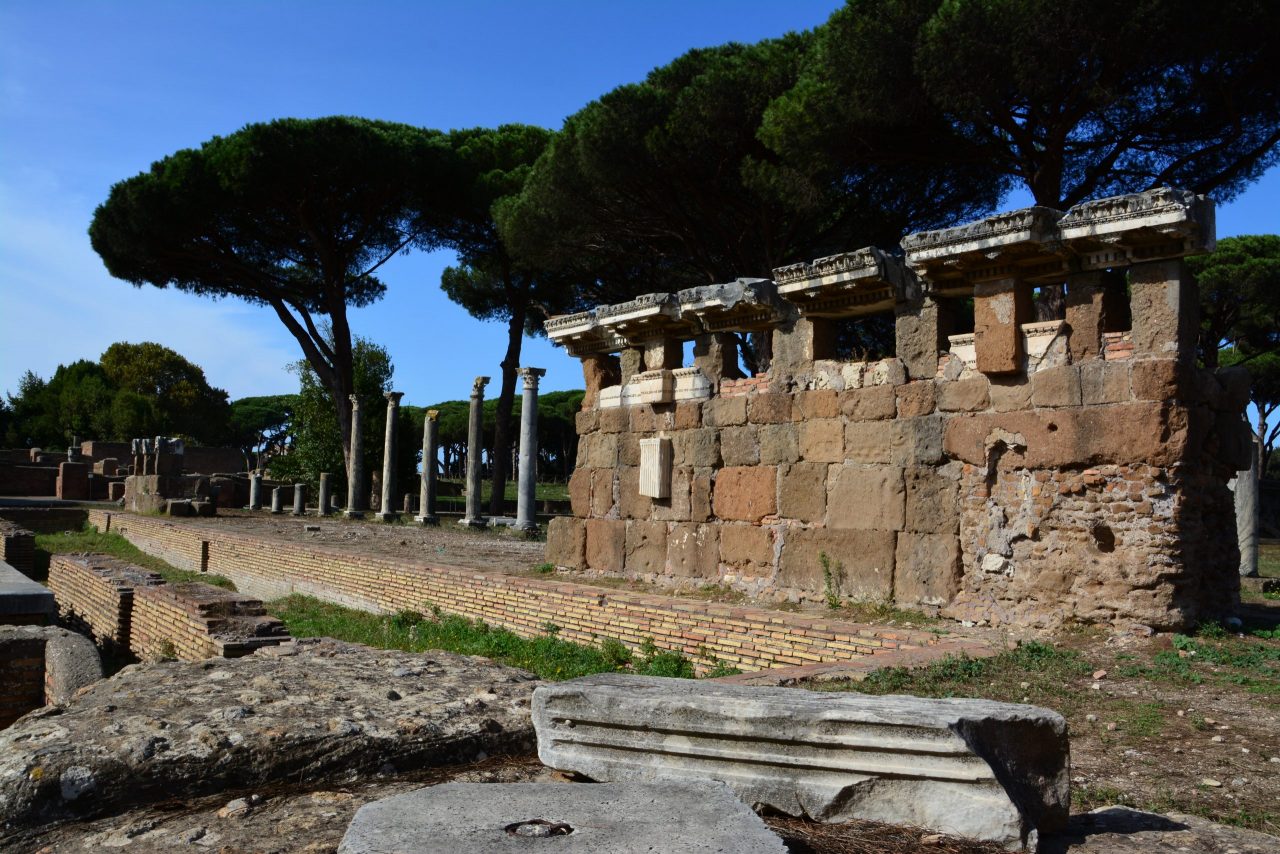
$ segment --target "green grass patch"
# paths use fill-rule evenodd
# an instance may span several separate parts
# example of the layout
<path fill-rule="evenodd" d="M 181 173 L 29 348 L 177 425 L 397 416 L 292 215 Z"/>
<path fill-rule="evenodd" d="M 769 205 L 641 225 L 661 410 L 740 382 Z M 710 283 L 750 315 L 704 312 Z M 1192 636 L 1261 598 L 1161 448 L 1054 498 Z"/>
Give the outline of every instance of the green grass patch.
<path fill-rule="evenodd" d="M 87 553 L 108 555 L 157 573 L 170 583 L 179 583 L 196 581 L 231 590 L 237 589 L 232 581 L 220 575 L 187 571 L 176 568 L 164 561 L 142 551 L 118 534 L 109 532 L 101 533 L 87 525 L 80 531 L 51 534 L 36 534 L 35 539 L 35 555 L 33 579 L 43 583 L 47 582 L 50 559 L 55 554 Z"/>
<path fill-rule="evenodd" d="M 1172 648 L 1157 653 L 1148 665 L 1123 665 L 1119 671 L 1122 675 L 1187 685 L 1216 684 L 1231 684 L 1240 686 L 1252 693 L 1280 696 L 1280 645 L 1278 631 L 1270 629 L 1254 629 L 1249 635 L 1230 635 L 1215 623 L 1201 627 L 1196 636 L 1176 634 L 1172 637 Z"/>
<path fill-rule="evenodd" d="M 602 672 L 624 672 L 645 675 L 693 678 L 695 664 L 679 653 L 658 650 L 650 640 L 635 653 L 615 639 L 605 638 L 598 646 L 572 642 L 559 638 L 560 627 L 548 623 L 542 635 L 524 639 L 511 631 L 436 610 L 427 615 L 410 610 L 391 615 L 380 615 L 352 609 L 297 594 L 268 603 L 268 611 L 284 622 L 293 637 L 325 636 L 378 648 L 418 652 L 435 649 L 490 658 L 508 665 L 532 671 L 542 679 L 561 680 Z M 722 666 L 709 655 L 701 659 L 710 670 L 708 676 L 728 675 L 738 671 Z"/>

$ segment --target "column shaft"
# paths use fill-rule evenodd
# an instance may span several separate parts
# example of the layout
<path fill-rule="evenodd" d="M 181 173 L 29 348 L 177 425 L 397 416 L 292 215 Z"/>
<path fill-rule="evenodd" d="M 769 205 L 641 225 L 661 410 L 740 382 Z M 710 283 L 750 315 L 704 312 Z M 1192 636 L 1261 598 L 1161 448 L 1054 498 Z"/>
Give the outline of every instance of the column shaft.
<path fill-rule="evenodd" d="M 425 415 L 422 445 L 422 472 L 420 490 L 419 515 L 414 518 L 419 524 L 430 525 L 438 524 L 438 517 L 436 513 L 436 464 L 438 433 L 438 410 L 427 410 Z"/>
<path fill-rule="evenodd" d="M 536 494 L 537 428 L 537 402 L 539 378 L 545 374 L 545 370 L 537 368 L 524 368 L 519 371 L 524 378 L 521 418 L 518 476 L 518 498 L 516 527 L 525 531 L 537 531 L 537 526 L 535 510 Z"/>
<path fill-rule="evenodd" d="M 349 398 L 352 404 L 351 423 L 351 447 L 348 468 L 348 487 L 347 508 L 344 515 L 349 518 L 362 518 L 366 509 L 367 493 L 364 488 L 363 435 L 363 418 L 358 396 L 353 394 Z"/>
<path fill-rule="evenodd" d="M 481 467 L 484 388 L 491 379 L 483 376 L 475 378 L 470 400 L 467 458 L 466 463 L 466 516 L 461 522 L 465 525 L 475 527 L 485 526 L 486 521 L 481 514 Z"/>
<path fill-rule="evenodd" d="M 394 520 L 399 515 L 394 508 L 394 498 L 396 490 L 396 476 L 395 465 L 397 453 L 398 423 L 398 409 L 403 393 L 391 391 L 383 394 L 387 401 L 386 426 L 384 437 L 384 450 L 380 510 L 378 517 L 384 521 Z"/>

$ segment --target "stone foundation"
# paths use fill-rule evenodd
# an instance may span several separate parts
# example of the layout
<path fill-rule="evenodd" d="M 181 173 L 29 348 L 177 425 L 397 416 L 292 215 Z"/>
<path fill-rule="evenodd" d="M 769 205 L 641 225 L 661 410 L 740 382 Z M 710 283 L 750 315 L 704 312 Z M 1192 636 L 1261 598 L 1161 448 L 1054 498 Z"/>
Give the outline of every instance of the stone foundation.
<path fill-rule="evenodd" d="M 18 718 L 30 711 L 52 703 L 67 703 L 80 688 L 103 677 L 100 660 L 92 643 L 82 636 L 59 628 L 30 626 L 0 626 L 0 729 L 6 728 Z"/>
<path fill-rule="evenodd" d="M 59 623 L 89 636 L 101 648 L 118 651 L 131 650 L 131 630 L 135 590 L 140 587 L 165 584 L 160 576 L 125 562 L 101 555 L 54 555 L 50 563 L 48 585 L 57 602 Z"/>

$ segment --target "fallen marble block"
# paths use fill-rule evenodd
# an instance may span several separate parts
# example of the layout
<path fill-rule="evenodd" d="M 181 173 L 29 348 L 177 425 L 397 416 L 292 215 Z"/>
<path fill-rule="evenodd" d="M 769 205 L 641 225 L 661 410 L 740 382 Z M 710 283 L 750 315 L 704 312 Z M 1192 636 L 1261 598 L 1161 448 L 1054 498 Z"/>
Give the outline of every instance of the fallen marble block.
<path fill-rule="evenodd" d="M 533 695 L 533 718 L 542 763 L 604 782 L 688 779 L 717 780 L 728 784 L 746 804 L 829 822 L 865 819 L 916 826 L 1017 848 L 1035 846 L 1039 835 L 1064 828 L 1069 811 L 1069 749 L 1065 719 L 1049 709 L 981 700 L 916 698 L 723 685 L 688 680 L 603 674 L 539 687 Z"/>
<path fill-rule="evenodd" d="M 685 854 L 784 854 L 788 850 L 779 838 L 722 783 L 684 781 L 664 783 L 571 784 L 539 783 L 448 783 L 372 802 L 358 809 L 338 849 L 338 854 L 388 854 L 394 852 L 441 854 L 552 851 L 562 854 L 638 854 L 642 852 L 681 852 Z"/>

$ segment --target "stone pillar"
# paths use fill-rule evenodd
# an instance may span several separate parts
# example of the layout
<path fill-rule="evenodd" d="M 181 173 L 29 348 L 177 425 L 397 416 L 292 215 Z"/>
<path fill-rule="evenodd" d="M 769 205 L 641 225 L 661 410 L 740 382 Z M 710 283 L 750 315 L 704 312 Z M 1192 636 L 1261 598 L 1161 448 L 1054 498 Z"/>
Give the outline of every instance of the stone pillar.
<path fill-rule="evenodd" d="M 1069 336 L 1068 345 L 1073 363 L 1098 357 L 1102 351 L 1102 337 L 1106 329 L 1104 298 L 1105 293 L 1100 272 L 1073 273 L 1068 277 L 1066 300 L 1066 318 Z"/>
<path fill-rule="evenodd" d="M 644 341 L 643 357 L 643 367 L 644 371 L 665 370 L 673 370 L 683 367 L 683 342 L 679 339 L 663 336 L 648 339 Z"/>
<path fill-rule="evenodd" d="M 414 518 L 416 522 L 423 525 L 436 525 L 439 521 L 435 508 L 436 500 L 436 464 L 438 433 L 438 410 L 426 410 L 422 443 L 422 471 L 419 502 L 419 515 Z"/>
<path fill-rule="evenodd" d="M 524 380 L 522 401 L 518 475 L 518 497 L 516 527 L 521 531 L 537 532 L 536 512 L 537 426 L 537 400 L 539 379 L 547 373 L 543 368 L 523 368 L 519 370 Z"/>
<path fill-rule="evenodd" d="M 1253 577 L 1258 575 L 1258 518 L 1259 496 L 1259 473 L 1261 450 L 1261 442 L 1257 436 L 1251 434 L 1250 449 L 1250 469 L 1239 471 L 1232 484 L 1240 559 L 1239 572 L 1241 576 Z"/>
<path fill-rule="evenodd" d="M 739 366 L 737 341 L 731 333 L 705 333 L 694 338 L 693 355 L 693 364 L 713 383 L 713 387 L 718 389 L 721 380 L 742 378 L 743 374 Z"/>
<path fill-rule="evenodd" d="M 948 349 L 940 320 L 940 306 L 934 298 L 929 296 L 920 296 L 919 298 L 895 303 L 895 354 L 902 361 L 909 380 L 933 379 L 937 374 L 939 353 Z"/>
<path fill-rule="evenodd" d="M 1152 355 L 1178 359 L 1188 365 L 1194 362 L 1198 331 L 1198 294 L 1193 278 L 1180 258 L 1135 264 L 1129 270 L 1134 356 Z"/>
<path fill-rule="evenodd" d="M 262 509 L 262 498 L 261 494 L 263 478 L 261 472 L 255 471 L 250 474 L 249 491 L 249 509 L 256 511 Z"/>
<path fill-rule="evenodd" d="M 399 517 L 399 513 L 394 510 L 394 495 L 396 490 L 395 475 L 395 467 L 397 452 L 398 424 L 398 408 L 403 392 L 384 392 L 387 401 L 386 424 L 384 440 L 384 456 L 381 483 L 381 493 L 380 510 L 376 515 L 383 521 L 391 521 Z"/>
<path fill-rule="evenodd" d="M 605 353 L 583 355 L 581 359 L 585 393 L 582 405 L 582 410 L 590 410 L 596 407 L 601 389 L 621 385 L 621 363 L 617 356 Z"/>
<path fill-rule="evenodd" d="M 976 369 L 983 374 L 994 375 L 1022 372 L 1025 355 L 1020 325 L 1032 321 L 1031 287 L 1017 278 L 1009 277 L 976 283 L 974 300 Z"/>
<path fill-rule="evenodd" d="M 620 383 L 624 385 L 630 381 L 636 374 L 644 371 L 644 352 L 642 348 L 634 347 L 628 347 L 623 349 L 619 355 L 620 365 Z"/>
<path fill-rule="evenodd" d="M 466 460 L 466 514 L 461 524 L 473 527 L 482 527 L 487 523 L 481 514 L 481 466 L 484 387 L 490 382 L 490 377 L 480 376 L 474 380 L 470 400 L 467 459 Z"/>
<path fill-rule="evenodd" d="M 270 512 L 277 515 L 283 513 L 283 500 L 282 487 L 275 487 L 272 491 L 271 507 Z"/>
<path fill-rule="evenodd" d="M 364 486 L 365 472 L 362 452 L 363 440 L 363 417 L 358 396 L 353 394 L 349 398 L 352 404 L 351 451 L 348 469 L 348 487 L 347 508 L 344 514 L 347 518 L 363 518 L 367 503 L 367 493 Z"/>
<path fill-rule="evenodd" d="M 331 494 L 330 473 L 320 473 L 319 480 L 319 490 L 317 516 L 327 516 L 332 512 L 331 507 Z"/>
<path fill-rule="evenodd" d="M 295 483 L 293 489 L 293 506 L 292 515 L 297 516 L 305 516 L 306 485 L 301 483 Z"/>

